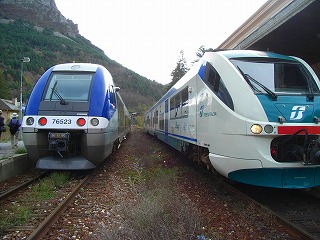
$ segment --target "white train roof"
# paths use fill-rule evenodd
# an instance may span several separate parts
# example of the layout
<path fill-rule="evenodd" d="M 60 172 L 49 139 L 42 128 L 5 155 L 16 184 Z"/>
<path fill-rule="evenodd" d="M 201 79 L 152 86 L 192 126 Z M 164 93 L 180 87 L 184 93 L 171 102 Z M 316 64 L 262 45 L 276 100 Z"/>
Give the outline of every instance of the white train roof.
<path fill-rule="evenodd" d="M 64 64 L 59 64 L 55 66 L 54 65 L 53 71 L 81 71 L 96 72 L 97 68 L 101 65 L 96 64 L 86 63 L 66 63 Z"/>

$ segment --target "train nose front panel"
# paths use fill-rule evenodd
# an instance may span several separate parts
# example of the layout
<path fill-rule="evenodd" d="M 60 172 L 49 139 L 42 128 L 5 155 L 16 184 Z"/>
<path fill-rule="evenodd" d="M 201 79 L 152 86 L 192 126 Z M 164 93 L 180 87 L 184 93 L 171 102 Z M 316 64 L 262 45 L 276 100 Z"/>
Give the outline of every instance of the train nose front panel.
<path fill-rule="evenodd" d="M 279 111 L 285 119 L 286 122 L 303 123 L 312 123 L 314 120 L 315 115 L 314 114 L 314 105 L 312 104 L 302 104 L 282 103 L 276 103 L 275 106 Z"/>

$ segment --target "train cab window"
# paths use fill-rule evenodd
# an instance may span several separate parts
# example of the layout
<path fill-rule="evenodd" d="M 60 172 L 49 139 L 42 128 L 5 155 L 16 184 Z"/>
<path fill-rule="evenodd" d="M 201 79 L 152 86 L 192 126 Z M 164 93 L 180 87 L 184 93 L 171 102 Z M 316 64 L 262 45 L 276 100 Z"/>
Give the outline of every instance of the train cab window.
<path fill-rule="evenodd" d="M 312 87 L 312 93 L 319 93 L 319 90 L 312 77 L 308 71 L 300 64 L 275 64 L 274 69 L 274 83 L 276 92 L 303 92 L 308 93 Z"/>
<path fill-rule="evenodd" d="M 220 76 L 213 66 L 209 63 L 207 63 L 204 75 L 204 81 L 219 99 L 227 105 L 230 109 L 234 110 L 234 107 L 232 99 Z"/>
<path fill-rule="evenodd" d="M 91 84 L 93 77 L 93 73 L 78 73 L 80 72 L 75 73 L 53 72 L 50 77 L 50 79 L 48 82 L 44 96 L 44 100 L 51 101 L 88 101 L 90 92 Z"/>
<path fill-rule="evenodd" d="M 263 60 L 254 58 L 240 58 L 238 59 L 231 59 L 231 61 L 239 70 L 253 90 L 257 94 L 274 92 L 274 94 L 279 93 L 313 94 L 319 94 L 320 92 L 318 87 L 309 71 L 300 63 L 296 61 L 285 60 L 281 59 L 267 58 Z"/>

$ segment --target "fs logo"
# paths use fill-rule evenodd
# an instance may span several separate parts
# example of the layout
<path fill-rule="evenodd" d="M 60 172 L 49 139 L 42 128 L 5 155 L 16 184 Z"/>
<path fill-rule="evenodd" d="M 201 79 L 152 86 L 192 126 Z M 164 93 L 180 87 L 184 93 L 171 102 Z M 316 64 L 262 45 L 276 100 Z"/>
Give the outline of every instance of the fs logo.
<path fill-rule="evenodd" d="M 306 107 L 304 106 L 293 106 L 292 111 L 290 116 L 290 120 L 298 120 L 302 119 L 303 115 L 304 111 L 305 113 Z"/>
<path fill-rule="evenodd" d="M 200 112 L 199 113 L 201 118 L 203 115 L 204 109 L 204 105 L 201 105 L 200 108 Z"/>

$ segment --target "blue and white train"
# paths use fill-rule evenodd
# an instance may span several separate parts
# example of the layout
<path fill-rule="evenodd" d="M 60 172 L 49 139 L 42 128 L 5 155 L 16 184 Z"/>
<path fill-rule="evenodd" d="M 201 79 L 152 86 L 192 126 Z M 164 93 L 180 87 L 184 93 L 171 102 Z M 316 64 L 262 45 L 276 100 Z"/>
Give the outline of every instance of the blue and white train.
<path fill-rule="evenodd" d="M 84 63 L 67 63 L 54 66 L 47 70 L 36 83 L 32 91 L 28 101 L 23 119 L 22 128 L 23 139 L 29 158 L 35 162 L 37 168 L 44 169 L 73 170 L 91 169 L 95 167 L 109 156 L 113 150 L 117 148 L 130 129 L 130 115 L 119 93 L 119 88 L 115 86 L 111 75 L 107 69 L 100 65 Z"/>
<path fill-rule="evenodd" d="M 299 58 L 267 52 L 244 50 L 225 50 L 205 53 L 199 62 L 180 80 L 145 114 L 144 123 L 145 130 L 182 152 L 186 153 L 193 160 L 205 163 L 209 168 L 213 168 L 224 176 L 238 182 L 255 185 L 279 188 L 308 188 L 320 185 L 320 149 L 319 145 L 320 123 L 320 87 L 318 78 L 309 65 Z"/>

